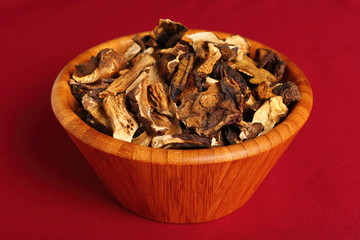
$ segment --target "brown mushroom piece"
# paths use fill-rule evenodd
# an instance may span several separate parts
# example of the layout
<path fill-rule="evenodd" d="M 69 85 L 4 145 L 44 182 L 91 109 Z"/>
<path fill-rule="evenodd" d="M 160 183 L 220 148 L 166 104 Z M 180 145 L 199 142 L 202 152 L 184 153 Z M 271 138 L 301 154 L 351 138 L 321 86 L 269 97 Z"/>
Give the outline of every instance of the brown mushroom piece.
<path fill-rule="evenodd" d="M 289 105 L 291 102 L 296 101 L 300 101 L 301 99 L 301 95 L 298 86 L 293 82 L 289 81 L 282 84 L 275 86 L 272 90 L 273 93 L 279 96 L 282 96 L 284 104 Z"/>
<path fill-rule="evenodd" d="M 258 122 L 253 122 L 255 123 L 248 123 L 240 129 L 241 131 L 239 137 L 242 140 L 252 139 L 258 136 L 264 129 L 264 127 L 262 123 Z"/>
<path fill-rule="evenodd" d="M 211 146 L 212 139 L 208 137 L 201 137 L 194 134 L 171 134 L 173 135 L 168 135 L 156 136 L 152 139 L 151 146 L 155 148 L 174 149 L 195 148 L 210 148 Z"/>
<path fill-rule="evenodd" d="M 177 110 L 177 118 L 183 122 L 187 128 L 192 128 L 201 136 L 214 136 L 223 126 L 234 123 L 241 120 L 242 116 L 242 112 L 237 107 L 235 103 L 232 99 L 227 99 L 225 94 L 221 92 L 220 84 L 212 84 L 206 91 L 199 93 L 190 93 L 184 96 L 181 100 L 181 104 Z"/>
<path fill-rule="evenodd" d="M 264 127 L 264 131 L 260 134 L 264 134 L 271 130 L 275 125 L 277 123 L 278 123 L 281 118 L 286 116 L 288 110 L 287 106 L 283 103 L 283 98 L 280 96 L 275 96 L 266 101 L 254 114 L 253 118 L 252 123 L 261 123 Z"/>
<path fill-rule="evenodd" d="M 275 84 L 273 84 L 269 85 L 269 84 L 265 82 L 261 82 L 254 90 L 257 96 L 260 100 L 266 100 L 272 97 L 276 96 L 276 95 L 273 91 L 274 88 L 280 85 L 282 85 L 281 83 Z"/>
<path fill-rule="evenodd" d="M 160 48 L 170 48 L 176 45 L 187 31 L 188 31 L 188 29 L 180 23 L 172 21 L 168 19 L 160 19 L 158 26 L 155 27 L 151 33 L 150 31 L 150 38 L 155 41 Z"/>
<path fill-rule="evenodd" d="M 174 73 L 170 83 L 170 96 L 176 103 L 177 97 L 184 89 L 186 85 L 189 75 L 190 72 L 193 66 L 194 60 L 194 55 L 192 54 L 186 54 L 181 58 L 177 68 L 177 71 Z"/>
<path fill-rule="evenodd" d="M 259 68 L 263 68 L 267 70 L 271 73 L 279 80 L 281 80 L 283 76 L 286 65 L 286 63 L 280 59 L 280 57 L 273 51 L 269 49 L 259 48 L 257 48 L 255 54 L 255 61 L 259 64 L 257 65 Z"/>
<path fill-rule="evenodd" d="M 103 101 L 103 106 L 106 114 L 109 120 L 110 125 L 113 131 L 113 136 L 114 138 L 128 142 L 132 142 L 132 137 L 139 126 L 138 124 L 132 115 L 126 108 L 125 101 L 125 93 L 122 93 L 115 96 L 110 95 L 105 97 Z"/>
<path fill-rule="evenodd" d="M 138 55 L 134 60 L 133 65 L 128 72 L 127 72 L 123 75 L 113 81 L 107 89 L 99 94 L 100 97 L 104 97 L 108 95 L 114 96 L 118 93 L 121 93 L 125 91 L 136 79 L 139 75 L 145 68 L 154 64 L 155 63 L 155 59 L 151 56 L 151 51 L 144 51 L 144 52 Z"/>
<path fill-rule="evenodd" d="M 100 51 L 99 52 L 96 57 L 92 57 L 88 62 L 79 64 L 75 66 L 75 71 L 72 77 L 76 82 L 80 83 L 84 83 L 88 84 L 97 82 L 100 78 L 108 78 L 112 77 L 118 73 L 120 69 L 126 68 L 127 62 L 123 54 L 121 54 L 110 48 L 107 48 Z"/>
<path fill-rule="evenodd" d="M 70 78 L 71 91 L 73 95 L 77 100 L 81 101 L 84 95 L 89 92 L 92 91 L 96 90 L 96 91 L 100 92 L 106 89 L 109 85 L 112 80 L 113 79 L 101 79 L 99 83 L 95 84 L 89 84 L 77 83 L 75 80 L 71 79 Z"/>

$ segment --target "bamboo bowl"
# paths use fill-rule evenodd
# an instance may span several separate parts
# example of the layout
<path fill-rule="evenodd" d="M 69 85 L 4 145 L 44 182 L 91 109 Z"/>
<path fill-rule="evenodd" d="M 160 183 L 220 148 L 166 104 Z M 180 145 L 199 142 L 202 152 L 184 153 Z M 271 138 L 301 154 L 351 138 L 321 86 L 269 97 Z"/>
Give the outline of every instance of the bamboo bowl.
<path fill-rule="evenodd" d="M 72 95 L 68 82 L 76 64 L 86 61 L 100 50 L 109 47 L 123 53 L 130 45 L 133 34 L 109 41 L 96 46 L 84 52 L 68 63 L 59 74 L 52 88 L 51 101 L 53 110 L 58 120 L 100 178 L 117 201 L 125 208 L 136 214 L 155 221 L 170 223 L 195 223 L 211 221 L 227 215 L 237 210 L 246 203 L 303 126 L 309 117 L 312 107 L 313 99 L 311 87 L 306 77 L 296 64 L 280 53 L 281 58 L 287 63 L 287 67 L 284 78 L 297 84 L 303 97 L 294 107 L 286 119 L 266 134 L 239 144 L 208 149 L 188 150 L 176 150 L 158 149 L 137 145 L 112 138 L 93 129 L 80 119 L 74 112 L 78 103 Z M 253 49 L 260 47 L 268 47 L 255 41 L 249 40 Z M 215 32 L 219 38 L 224 38 L 231 34 L 219 32 Z M 200 30 L 191 30 L 187 33 L 194 33 Z"/>

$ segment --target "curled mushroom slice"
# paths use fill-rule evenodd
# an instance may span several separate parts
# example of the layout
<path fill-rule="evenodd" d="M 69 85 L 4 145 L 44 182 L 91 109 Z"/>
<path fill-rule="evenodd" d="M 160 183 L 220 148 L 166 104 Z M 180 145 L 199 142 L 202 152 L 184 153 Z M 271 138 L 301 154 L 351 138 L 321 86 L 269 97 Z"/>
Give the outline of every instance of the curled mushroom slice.
<path fill-rule="evenodd" d="M 113 131 L 113 136 L 114 138 L 128 142 L 131 142 L 133 136 L 135 132 L 139 126 L 132 114 L 127 111 L 125 104 L 125 93 L 114 96 L 106 96 L 103 101 L 103 105 L 105 112 L 108 117 L 111 127 Z"/>
<path fill-rule="evenodd" d="M 82 104 L 85 110 L 89 112 L 96 121 L 100 123 L 106 127 L 109 127 L 109 124 L 101 106 L 100 105 L 95 99 L 89 96 L 89 94 L 85 94 L 82 99 Z"/>
<path fill-rule="evenodd" d="M 107 89 L 99 94 L 100 97 L 104 97 L 108 95 L 115 96 L 117 93 L 121 93 L 125 91 L 134 81 L 145 68 L 154 64 L 155 60 L 149 53 L 145 52 L 143 52 L 134 59 L 134 61 L 133 65 L 130 69 L 130 70 L 113 81 Z"/>
<path fill-rule="evenodd" d="M 276 77 L 266 70 L 262 68 L 258 68 L 253 60 L 249 57 L 245 55 L 241 58 L 243 59 L 232 64 L 231 65 L 233 68 L 243 73 L 252 77 L 249 81 L 253 84 L 259 84 L 263 82 L 265 82 L 269 84 L 274 83 L 279 81 Z"/>
<path fill-rule="evenodd" d="M 168 19 L 160 19 L 159 24 L 150 34 L 151 39 L 153 39 L 160 47 L 161 48 L 170 48 L 176 45 L 183 36 L 188 29 L 184 26 L 181 23 L 172 21 Z"/>
<path fill-rule="evenodd" d="M 115 75 L 122 69 L 126 67 L 127 63 L 125 56 L 121 54 L 110 48 L 107 48 L 102 50 L 97 54 L 96 58 L 93 57 L 86 63 L 79 64 L 75 66 L 76 69 L 72 77 L 76 82 L 81 83 L 93 83 L 97 81 L 102 78 L 109 78 Z"/>
<path fill-rule="evenodd" d="M 198 33 L 193 34 L 189 35 L 186 35 L 186 38 L 190 39 L 192 43 L 192 46 L 195 52 L 197 57 L 204 59 L 206 58 L 207 52 L 207 43 L 223 43 L 214 33 L 210 32 L 200 32 Z"/>
<path fill-rule="evenodd" d="M 194 148 L 209 148 L 211 147 L 212 139 L 207 137 L 202 137 L 192 134 L 173 134 L 171 135 L 167 135 L 157 136 L 153 138 L 151 142 L 151 146 L 155 148 L 173 149 Z"/>
<path fill-rule="evenodd" d="M 248 123 L 244 126 L 241 129 L 241 131 L 239 137 L 241 140 L 252 139 L 256 137 L 264 130 L 264 126 L 259 122 L 256 122 L 252 123 Z"/>
<path fill-rule="evenodd" d="M 254 114 L 253 118 L 252 123 L 261 123 L 264 127 L 264 132 L 263 130 L 262 134 L 268 133 L 267 132 L 272 129 L 275 125 L 282 117 L 286 116 L 288 110 L 287 106 L 283 103 L 283 98 L 280 96 L 275 96 L 266 101 Z"/>

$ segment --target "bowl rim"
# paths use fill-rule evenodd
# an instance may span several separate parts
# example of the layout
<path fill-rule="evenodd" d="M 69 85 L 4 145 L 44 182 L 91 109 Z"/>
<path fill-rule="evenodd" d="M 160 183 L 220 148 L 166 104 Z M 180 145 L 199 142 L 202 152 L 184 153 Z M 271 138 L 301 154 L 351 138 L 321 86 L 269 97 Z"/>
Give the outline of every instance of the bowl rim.
<path fill-rule="evenodd" d="M 270 49 L 278 53 L 282 60 L 286 62 L 286 70 L 288 75 L 291 76 L 289 80 L 294 81 L 298 86 L 302 97 L 300 101 L 295 104 L 285 119 L 267 133 L 250 140 L 245 141 L 237 144 L 225 146 L 203 149 L 162 149 L 143 146 L 119 140 L 102 133 L 91 127 L 83 121 L 78 116 L 72 109 L 74 100 L 76 101 L 71 93 L 69 84 L 70 74 L 73 71 L 75 64 L 88 60 L 91 55 L 96 55 L 98 51 L 104 48 L 124 44 L 130 44 L 132 37 L 137 34 L 131 34 L 101 43 L 83 52 L 67 63 L 58 75 L 53 85 L 51 93 L 51 105 L 54 113 L 59 122 L 75 143 L 82 142 L 100 151 L 123 158 L 130 159 L 137 161 L 150 163 L 183 165 L 194 164 L 219 163 L 248 158 L 265 152 L 276 147 L 283 142 L 293 139 L 309 118 L 313 103 L 313 95 L 311 86 L 307 78 L 300 68 L 291 60 L 281 53 L 266 45 L 251 39 L 245 38 L 252 45 L 256 45 Z M 235 34 L 216 31 L 210 31 L 222 38 Z M 191 29 L 185 34 L 208 31 L 210 30 Z M 140 35 L 149 33 L 149 31 L 138 33 Z"/>

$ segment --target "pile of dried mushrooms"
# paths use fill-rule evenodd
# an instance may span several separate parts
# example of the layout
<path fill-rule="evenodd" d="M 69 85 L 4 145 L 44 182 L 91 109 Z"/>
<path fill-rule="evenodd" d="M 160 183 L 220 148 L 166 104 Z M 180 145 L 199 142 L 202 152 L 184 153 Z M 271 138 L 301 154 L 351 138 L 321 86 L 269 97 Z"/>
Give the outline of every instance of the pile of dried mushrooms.
<path fill-rule="evenodd" d="M 100 131 L 121 140 L 155 148 L 207 148 L 235 144 L 245 140 L 254 138 L 269 131 L 287 114 L 289 106 L 292 102 L 301 100 L 297 85 L 292 82 L 281 82 L 285 68 L 285 64 L 276 53 L 268 49 L 257 49 L 254 59 L 249 57 L 249 43 L 237 34 L 220 40 L 213 32 L 201 32 L 190 35 L 185 35 L 188 29 L 178 22 L 161 19 L 158 26 L 145 36 L 135 35 L 132 44 L 124 54 L 108 48 L 102 50 L 87 62 L 76 65 L 70 82 L 72 93 L 81 104 L 82 110 L 79 114 L 88 124 Z"/>

